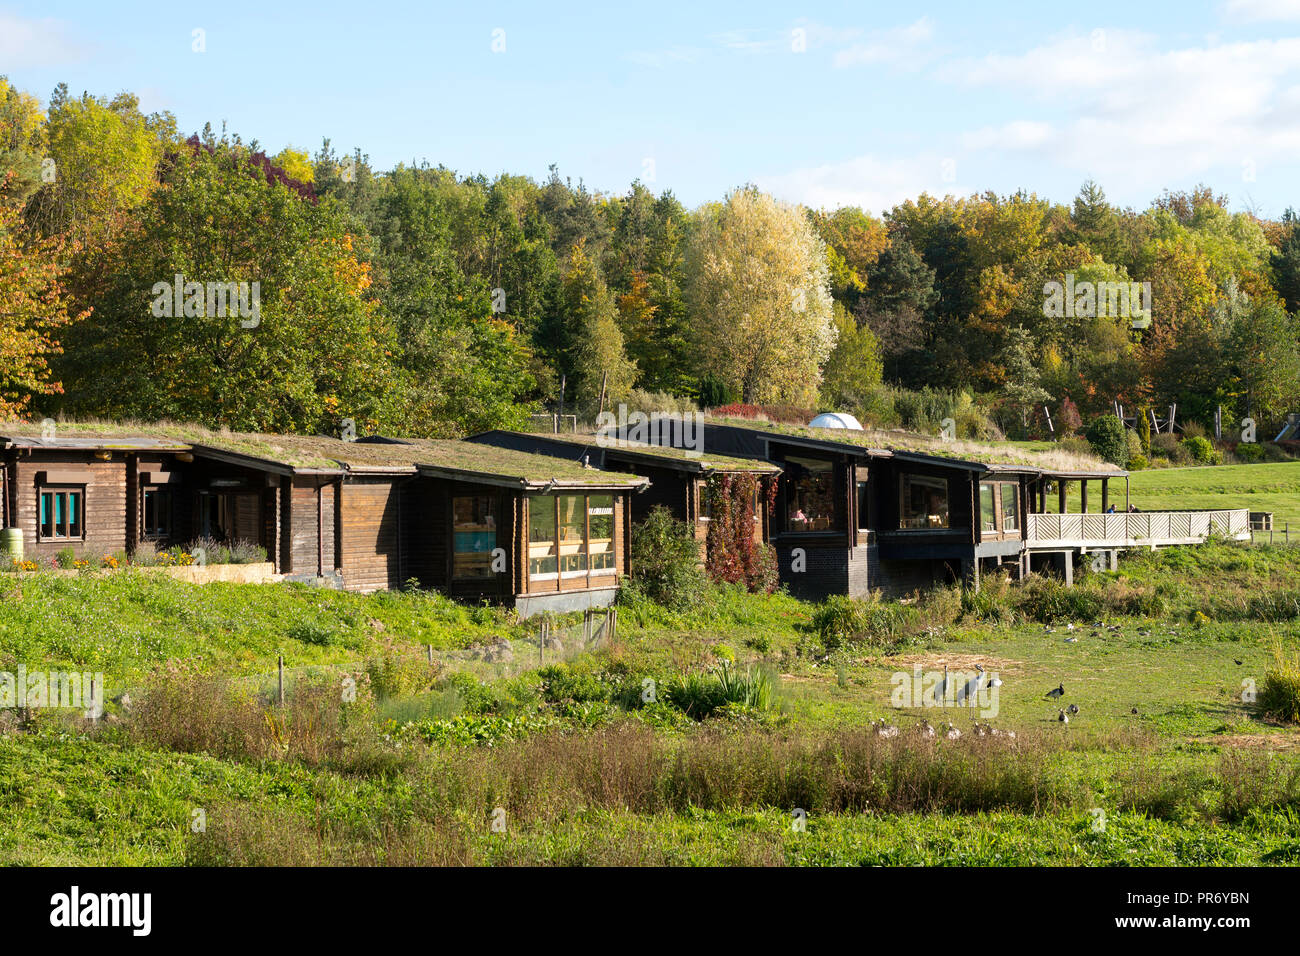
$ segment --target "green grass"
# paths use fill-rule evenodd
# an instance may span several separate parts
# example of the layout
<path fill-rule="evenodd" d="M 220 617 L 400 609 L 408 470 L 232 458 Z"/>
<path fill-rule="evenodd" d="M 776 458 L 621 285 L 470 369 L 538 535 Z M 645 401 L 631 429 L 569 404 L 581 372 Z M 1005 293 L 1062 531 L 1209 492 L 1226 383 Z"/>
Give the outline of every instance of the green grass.
<path fill-rule="evenodd" d="M 432 643 L 443 668 L 465 672 L 427 688 L 427 677 L 373 708 L 373 752 L 303 747 L 295 734 L 320 732 L 289 720 L 283 749 L 177 752 L 184 735 L 141 737 L 123 709 L 93 730 L 47 715 L 26 728 L 0 713 L 0 864 L 377 863 L 928 865 L 1244 865 L 1300 862 L 1300 727 L 1266 721 L 1242 693 L 1300 647 L 1300 548 L 1213 545 L 1125 555 L 1117 573 L 1083 574 L 1067 601 L 1029 602 L 1045 584 L 1011 585 L 990 577 L 978 602 L 942 590 L 904 608 L 891 603 L 888 629 L 847 629 L 844 645 L 827 649 L 814 621 L 818 607 L 789 597 L 720 589 L 686 612 L 642 603 L 622 606 L 616 642 L 543 669 L 522 649 L 512 667 L 489 666 L 458 649 L 500 636 L 518 640 L 533 631 L 497 612 L 418 593 L 350 594 L 295 585 L 196 585 L 144 575 L 0 577 L 0 670 L 69 667 L 105 671 L 110 691 L 146 684 L 157 666 L 180 659 L 202 675 L 238 678 L 234 686 L 269 691 L 277 652 L 299 671 L 360 670 L 377 656 L 415 655 Z M 927 812 L 878 810 L 851 786 L 865 765 L 845 749 L 843 771 L 829 773 L 817 741 L 856 733 L 877 717 L 908 730 L 923 720 L 963 730 L 928 772 L 939 804 Z M 968 708 L 892 707 L 890 694 L 915 663 L 940 672 L 944 662 L 961 671 L 979 661 L 1001 678 L 996 713 L 979 718 L 1020 735 L 1021 760 L 977 756 Z M 692 680 L 706 697 L 729 682 L 738 683 L 706 720 L 675 705 L 672 689 Z M 597 734 L 631 727 L 631 740 L 601 751 Z M 1104 626 L 1068 615 L 1090 595 Z M 1118 614 L 1137 599 L 1161 606 L 1153 618 Z M 492 833 L 488 816 L 496 805 L 508 808 L 508 830 Z M 791 812 L 809 809 L 806 833 L 791 830 Z M 206 813 L 208 834 L 189 832 L 196 809 Z M 1060 705 L 1081 708 L 1068 726 L 1055 720 Z M 1045 607 L 1061 607 L 1048 625 L 1031 618 Z M 211 702 L 198 722 L 228 718 Z M 1106 828 L 1094 833 L 1092 808 L 1106 811 Z M 1067 694 L 1059 704 L 1042 695 L 1062 682 Z M 257 708 L 241 717 L 256 731 L 263 721 Z M 846 794 L 857 810 L 827 810 Z M 642 697 L 646 679 L 659 691 L 653 704 Z M 761 674 L 764 686 L 741 686 L 737 679 Z M 575 622 L 556 622 L 567 641 Z"/>

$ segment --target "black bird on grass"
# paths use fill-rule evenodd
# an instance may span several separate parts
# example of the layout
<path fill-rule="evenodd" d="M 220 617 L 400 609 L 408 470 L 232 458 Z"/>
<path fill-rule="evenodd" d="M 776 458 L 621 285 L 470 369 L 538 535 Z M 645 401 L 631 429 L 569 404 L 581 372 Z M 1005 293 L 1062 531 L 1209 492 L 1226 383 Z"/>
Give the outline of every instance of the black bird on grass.
<path fill-rule="evenodd" d="M 1067 712 L 1071 715 L 1077 715 L 1079 712 L 1079 707 L 1075 704 L 1071 704 L 1066 708 Z"/>
<path fill-rule="evenodd" d="M 1065 711 L 1061 710 L 1062 711 L 1058 711 L 1058 722 L 1068 724 L 1070 718 L 1066 715 Z"/>
<path fill-rule="evenodd" d="M 1234 660 L 1234 664 L 1240 667 L 1243 663 L 1243 661 L 1235 659 Z"/>
<path fill-rule="evenodd" d="M 1063 683 L 1056 688 L 1048 692 L 1044 697 L 1051 699 L 1057 699 L 1063 696 L 1065 692 L 1064 692 Z"/>

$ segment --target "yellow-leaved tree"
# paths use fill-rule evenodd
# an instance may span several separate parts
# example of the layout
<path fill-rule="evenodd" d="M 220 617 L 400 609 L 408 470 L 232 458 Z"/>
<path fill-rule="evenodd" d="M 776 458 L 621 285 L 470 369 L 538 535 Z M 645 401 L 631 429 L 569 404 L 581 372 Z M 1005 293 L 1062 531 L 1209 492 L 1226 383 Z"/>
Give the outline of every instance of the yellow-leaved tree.
<path fill-rule="evenodd" d="M 701 371 L 716 376 L 750 403 L 789 403 L 809 405 L 815 402 L 822 369 L 836 342 L 826 248 L 801 209 L 779 201 L 751 186 L 731 192 L 722 204 L 707 204 L 697 214 L 697 224 L 687 252 L 687 294 Z"/>

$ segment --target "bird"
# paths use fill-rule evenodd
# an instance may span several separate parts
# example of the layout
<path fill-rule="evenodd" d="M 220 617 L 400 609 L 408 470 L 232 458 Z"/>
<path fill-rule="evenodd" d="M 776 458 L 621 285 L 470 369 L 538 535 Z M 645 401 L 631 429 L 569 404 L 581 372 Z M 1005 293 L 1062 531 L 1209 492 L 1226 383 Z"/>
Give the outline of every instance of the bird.
<path fill-rule="evenodd" d="M 880 718 L 874 726 L 875 733 L 879 736 L 887 738 L 896 737 L 899 732 L 898 727 L 893 725 L 887 725 L 884 718 Z"/>
<path fill-rule="evenodd" d="M 1004 685 L 1000 678 L 996 677 L 992 677 L 988 682 L 986 686 L 990 688 L 999 687 Z"/>
<path fill-rule="evenodd" d="M 946 739 L 953 740 L 957 739 L 961 737 L 961 732 L 956 726 L 949 725 L 945 733 Z"/>
<path fill-rule="evenodd" d="M 1068 724 L 1069 718 L 1063 709 L 1058 712 L 1058 722 L 1064 723 Z"/>
<path fill-rule="evenodd" d="M 1132 707 L 1131 710 L 1131 714 L 1134 715 L 1138 715 L 1138 710 L 1136 707 Z"/>
<path fill-rule="evenodd" d="M 935 730 L 927 721 L 923 721 L 919 728 L 922 735 L 931 738 L 935 738 Z"/>
<path fill-rule="evenodd" d="M 941 705 L 946 705 L 946 694 L 948 686 L 949 676 L 947 663 L 945 661 L 944 670 L 944 677 L 937 685 L 934 692 L 935 701 L 941 703 Z"/>
<path fill-rule="evenodd" d="M 1052 699 L 1057 699 L 1063 696 L 1065 692 L 1064 692 L 1063 683 L 1056 688 L 1049 691 L 1045 696 L 1046 697 Z"/>
<path fill-rule="evenodd" d="M 1080 712 L 1077 704 L 1073 704 L 1073 703 L 1066 708 L 1067 712 L 1071 715 L 1076 715 Z"/>
<path fill-rule="evenodd" d="M 1065 639 L 1065 643 L 1070 643 L 1072 644 L 1077 642 L 1078 638 L 1073 637 Z"/>
<path fill-rule="evenodd" d="M 1234 664 L 1240 667 L 1243 663 L 1243 661 L 1236 659 L 1234 659 Z"/>
<path fill-rule="evenodd" d="M 984 670 L 981 664 L 976 664 L 977 675 L 966 683 L 957 694 L 957 704 L 970 700 L 969 699 L 972 695 L 977 694 L 982 682 L 984 678 Z"/>

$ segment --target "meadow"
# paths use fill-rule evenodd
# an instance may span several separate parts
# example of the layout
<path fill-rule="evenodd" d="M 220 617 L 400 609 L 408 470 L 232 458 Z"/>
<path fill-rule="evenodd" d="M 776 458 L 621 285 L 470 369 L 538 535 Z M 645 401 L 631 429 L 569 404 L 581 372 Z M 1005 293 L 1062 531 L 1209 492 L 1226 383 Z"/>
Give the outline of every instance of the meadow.
<path fill-rule="evenodd" d="M 51 710 L 0 711 L 0 863 L 145 865 L 410 864 L 1108 865 L 1283 864 L 1300 862 L 1300 729 L 1280 709 L 1300 691 L 1300 548 L 1216 544 L 1125 556 L 1117 572 L 1086 573 L 1072 590 L 1038 577 L 1016 584 L 993 577 L 978 596 L 940 589 L 903 603 L 835 600 L 822 605 L 720 588 L 680 610 L 632 596 L 620 609 L 616 639 L 584 647 L 577 615 L 552 621 L 565 649 L 538 648 L 535 621 L 518 625 L 501 609 L 465 607 L 419 590 L 361 595 L 282 585 L 193 585 L 135 574 L 0 579 L 0 668 L 103 670 L 108 684 L 108 714 L 96 723 Z M 977 662 L 1001 680 L 994 714 L 961 707 L 892 707 L 890 694 L 913 669 L 971 671 Z M 282 653 L 289 669 L 285 703 L 276 701 L 275 664 Z M 505 640 L 512 649 L 503 661 L 480 650 Z M 877 734 L 870 722 L 883 719 L 897 734 Z M 1057 716 L 1069 703 L 1079 709 L 1065 724 Z"/>

